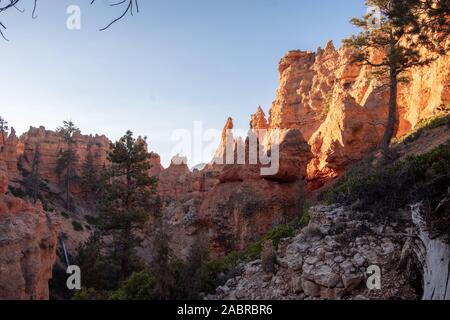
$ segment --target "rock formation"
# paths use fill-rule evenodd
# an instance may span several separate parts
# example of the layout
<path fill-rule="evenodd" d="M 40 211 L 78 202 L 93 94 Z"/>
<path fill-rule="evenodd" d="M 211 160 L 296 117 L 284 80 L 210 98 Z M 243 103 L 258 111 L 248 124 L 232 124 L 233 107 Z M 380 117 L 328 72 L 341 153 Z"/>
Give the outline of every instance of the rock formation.
<path fill-rule="evenodd" d="M 376 80 L 370 78 L 370 67 L 350 64 L 350 51 L 343 48 L 336 50 L 330 41 L 324 50 L 319 48 L 316 53 L 300 51 L 290 51 L 281 60 L 279 66 L 279 86 L 275 100 L 270 111 L 269 127 L 283 129 L 298 128 L 310 145 L 314 156 L 308 166 L 308 179 L 313 189 L 342 174 L 351 162 L 362 159 L 363 155 L 377 146 L 382 138 L 387 117 L 388 89 L 380 86 Z M 438 113 L 450 103 L 449 91 L 450 82 L 449 55 L 437 59 L 430 66 L 412 69 L 409 75 L 410 82 L 399 87 L 399 124 L 397 136 L 401 136 L 415 127 L 420 121 Z"/>
<path fill-rule="evenodd" d="M 233 126 L 232 119 L 228 119 L 223 131 L 221 144 L 215 156 L 229 160 L 223 165 L 212 165 L 204 169 L 204 173 L 215 168 L 219 174 L 217 184 L 205 195 L 197 216 L 200 233 L 206 238 L 213 256 L 220 256 L 234 250 L 241 250 L 278 224 L 288 222 L 301 211 L 302 193 L 302 180 L 306 175 L 306 166 L 310 158 L 309 148 L 299 130 L 291 129 L 267 131 L 263 139 L 258 139 L 257 133 L 268 128 L 266 119 L 262 109 L 258 108 L 257 112 L 253 115 L 249 135 L 256 134 L 255 139 L 251 141 L 250 136 L 244 141 L 233 138 L 232 130 Z M 251 161 L 251 143 L 256 143 L 255 150 L 263 150 L 265 154 L 272 154 L 271 163 L 262 163 L 258 157 Z M 275 160 L 279 166 L 273 173 L 264 174 L 263 168 L 271 166 Z M 275 144 L 279 153 L 279 157 L 275 155 L 274 148 Z M 259 157 L 259 152 L 255 152 Z"/>
<path fill-rule="evenodd" d="M 250 129 L 254 131 L 255 133 L 259 130 L 267 130 L 269 127 L 268 122 L 266 118 L 266 116 L 262 108 L 259 106 L 256 112 L 256 113 L 251 116 L 251 120 Z"/>
<path fill-rule="evenodd" d="M 15 179 L 19 177 L 17 162 L 17 152 L 20 147 L 19 140 L 16 135 L 14 128 L 11 128 L 11 132 L 5 136 L 5 141 L 3 145 L 1 153 L 2 153 L 2 157 L 5 165 L 8 172 L 9 179 L 11 180 Z"/>
<path fill-rule="evenodd" d="M 20 166 L 27 171 L 31 171 L 31 167 L 37 150 L 39 150 L 41 164 L 39 170 L 41 177 L 51 183 L 58 183 L 60 180 L 56 173 L 56 169 L 58 158 L 60 153 L 68 148 L 67 144 L 62 137 L 55 132 L 47 130 L 43 127 L 31 128 L 28 132 L 23 134 L 20 138 L 20 143 L 22 151 L 18 148 L 17 157 L 19 158 Z M 76 172 L 80 175 L 82 163 L 90 152 L 94 159 L 94 165 L 100 170 L 103 166 L 107 164 L 107 155 L 110 145 L 110 141 L 105 135 L 97 136 L 76 134 L 74 137 L 74 150 L 77 157 Z"/>
<path fill-rule="evenodd" d="M 34 205 L 6 193 L 8 188 L 7 167 L 4 161 L 0 158 L 0 299 L 29 299 L 37 300 L 49 298 L 48 282 L 52 275 L 52 267 L 56 259 L 56 250 L 59 220 L 52 215 L 45 213 L 40 202 Z"/>
<path fill-rule="evenodd" d="M 294 237 L 282 240 L 278 248 L 276 274 L 264 272 L 261 260 L 257 260 L 244 265 L 241 273 L 222 286 L 218 287 L 215 295 L 206 298 L 211 299 L 266 300 L 303 299 L 323 299 L 327 300 L 344 299 L 392 299 L 399 297 L 410 299 L 418 298 L 402 271 L 397 267 L 404 239 L 396 234 L 396 230 L 402 230 L 405 226 L 398 223 L 386 226 L 367 219 L 354 219 L 351 210 L 337 206 L 318 206 L 310 209 L 311 224 L 304 228 Z M 366 282 L 373 271 L 369 271 L 371 266 L 378 266 L 382 273 L 382 282 L 383 290 L 369 290 Z"/>
<path fill-rule="evenodd" d="M 419 278 L 423 284 L 423 300 L 450 300 L 450 289 L 448 285 L 450 282 L 450 244 L 446 243 L 445 237 L 431 236 L 423 217 L 423 205 L 420 203 L 412 206 L 412 219 L 414 224 L 411 235 L 406 242 L 402 252 L 402 263 L 404 263 L 406 268 L 406 272 L 410 278 Z M 443 236 L 448 236 L 448 233 Z"/>
<path fill-rule="evenodd" d="M 301 211 L 303 185 L 303 181 L 306 176 L 306 167 L 311 158 L 309 147 L 298 129 L 268 130 L 268 124 L 262 109 L 258 108 L 252 119 L 248 137 L 245 142 L 241 139 L 233 136 L 233 120 L 228 118 L 222 132 L 222 139 L 214 158 L 203 170 L 191 172 L 183 161 L 172 161 L 171 165 L 159 174 L 158 193 L 162 199 L 164 216 L 172 238 L 172 248 L 183 256 L 188 252 L 190 243 L 197 239 L 203 240 L 209 247 L 212 256 L 221 256 L 235 250 L 241 250 L 260 237 L 276 225 L 288 222 Z M 250 135 L 256 135 L 253 141 L 257 156 L 260 149 L 273 156 L 272 163 L 262 163 L 258 157 L 253 162 L 251 159 Z M 264 174 L 263 168 L 269 169 L 274 161 L 276 162 L 275 171 Z M 275 157 L 275 145 L 280 157 Z M 259 132 L 263 133 L 262 137 L 257 136 Z"/>

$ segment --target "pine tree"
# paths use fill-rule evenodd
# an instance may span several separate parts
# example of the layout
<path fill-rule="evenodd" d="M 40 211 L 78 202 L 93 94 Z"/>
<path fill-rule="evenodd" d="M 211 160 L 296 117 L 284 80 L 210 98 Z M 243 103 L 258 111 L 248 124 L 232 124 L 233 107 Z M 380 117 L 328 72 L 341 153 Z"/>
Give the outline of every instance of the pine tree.
<path fill-rule="evenodd" d="M 169 238 L 165 228 L 163 227 L 162 223 L 159 223 L 153 242 L 154 255 L 151 270 L 152 273 L 155 277 L 156 281 L 153 289 L 153 293 L 156 299 L 161 300 L 167 300 L 172 299 L 175 289 L 176 281 L 174 271 L 171 264 L 172 252 L 169 245 Z"/>
<path fill-rule="evenodd" d="M 404 76 L 407 71 L 414 67 L 429 65 L 440 54 L 446 53 L 443 43 L 439 42 L 440 37 L 430 30 L 430 26 L 436 22 L 442 11 L 430 11 L 429 1 L 419 0 L 366 0 L 366 4 L 374 9 L 361 19 L 356 18 L 352 19 L 352 24 L 364 30 L 359 34 L 343 41 L 345 45 L 354 49 L 354 62 L 368 65 L 373 67 L 373 73 L 384 86 L 388 86 L 390 91 L 389 106 L 389 112 L 384 136 L 380 145 L 386 158 L 390 156 L 389 147 L 392 138 L 396 132 L 398 124 L 397 95 L 398 96 L 398 83 L 408 80 Z M 425 48 L 429 50 L 426 54 L 421 50 Z M 433 12 L 433 16 L 425 14 Z M 377 58 L 381 53 L 382 59 Z"/>
<path fill-rule="evenodd" d="M 75 135 L 80 133 L 80 129 L 76 127 L 72 121 L 63 121 L 63 126 L 57 128 L 57 132 L 64 140 L 67 145 L 67 150 L 61 150 L 58 159 L 56 168 L 56 172 L 62 179 L 65 187 L 66 203 L 66 208 L 70 210 L 70 190 L 73 179 L 74 181 L 77 177 L 75 167 L 77 160 L 77 156 L 75 152 L 74 147 L 75 142 L 74 137 Z"/>
<path fill-rule="evenodd" d="M 207 264 L 209 260 L 207 248 L 198 240 L 196 240 L 191 247 L 187 257 L 185 263 L 181 264 L 179 273 L 177 278 L 176 295 L 177 293 L 176 299 L 196 300 L 200 298 L 200 293 L 216 287 L 216 283 L 211 283 L 210 276 L 208 272 Z"/>
<path fill-rule="evenodd" d="M 26 176 L 25 183 L 27 191 L 35 203 L 40 196 L 40 193 L 42 181 L 39 170 L 40 166 L 41 157 L 39 143 L 36 147 L 36 150 L 33 157 L 31 171 L 27 177 Z"/>
<path fill-rule="evenodd" d="M 104 240 L 100 232 L 94 231 L 86 242 L 77 249 L 77 255 L 75 258 L 75 263 L 79 266 L 82 271 L 82 276 L 83 286 L 101 291 L 107 291 L 115 289 L 119 286 L 121 280 L 120 267 L 115 257 L 103 255 Z"/>
<path fill-rule="evenodd" d="M 99 189 L 100 180 L 99 175 L 94 162 L 94 157 L 90 151 L 89 151 L 82 165 L 80 179 L 80 185 L 86 199 L 90 201 L 94 199 Z"/>
<path fill-rule="evenodd" d="M 148 174 L 150 167 L 149 159 L 150 155 L 147 151 L 145 139 L 133 139 L 133 132 L 129 131 L 120 140 L 111 145 L 111 150 L 108 156 L 112 166 L 107 170 L 107 174 L 104 178 L 105 184 L 102 188 L 100 199 L 98 204 L 99 218 L 98 226 L 104 235 L 111 235 L 113 240 L 112 244 L 113 250 L 120 258 L 120 263 L 122 278 L 126 279 L 131 273 L 131 265 L 135 255 L 135 248 L 142 244 L 143 239 L 142 235 L 146 234 L 148 220 L 155 211 L 155 205 L 152 195 L 157 181 Z"/>
<path fill-rule="evenodd" d="M 8 131 L 9 130 L 8 123 L 5 119 L 0 116 L 0 132 L 2 140 L 1 139 L 0 152 L 4 151 L 3 150 L 3 149 Z"/>

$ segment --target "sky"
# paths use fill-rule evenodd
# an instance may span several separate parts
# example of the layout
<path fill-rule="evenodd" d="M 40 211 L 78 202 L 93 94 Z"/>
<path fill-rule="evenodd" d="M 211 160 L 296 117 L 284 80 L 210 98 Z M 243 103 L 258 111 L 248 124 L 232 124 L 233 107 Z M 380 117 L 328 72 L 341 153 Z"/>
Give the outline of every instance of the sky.
<path fill-rule="evenodd" d="M 86 134 L 105 134 L 111 139 L 117 139 L 130 129 L 137 135 L 147 136 L 150 149 L 160 154 L 164 167 L 169 164 L 177 143 L 173 138 L 181 128 L 190 133 L 200 122 L 203 129 L 221 130 L 228 116 L 233 117 L 236 128 L 247 129 L 251 115 L 260 104 L 267 113 L 275 97 L 278 80 L 278 62 L 287 51 L 296 49 L 316 51 L 319 46 L 324 47 L 329 39 L 339 46 L 342 39 L 356 32 L 349 21 L 352 16 L 361 16 L 366 10 L 361 0 L 139 0 L 140 13 L 125 17 L 105 31 L 98 31 L 121 13 L 122 7 L 108 7 L 116 0 L 98 0 L 91 6 L 88 0 L 54 0 L 38 1 L 37 18 L 31 19 L 32 1 L 22 0 L 19 6 L 25 13 L 13 9 L 0 15 L 0 20 L 8 28 L 5 33 L 9 41 L 0 40 L 0 57 L 2 65 L 2 76 L 0 80 L 0 114 L 20 135 L 31 126 L 43 126 L 53 130 L 64 120 L 70 119 Z M 67 20 L 72 16 L 66 12 L 69 5 L 78 5 L 81 13 L 81 28 L 74 30 L 67 29 Z M 193 151 L 189 160 L 190 165 L 210 161 L 208 152 L 199 154 Z"/>

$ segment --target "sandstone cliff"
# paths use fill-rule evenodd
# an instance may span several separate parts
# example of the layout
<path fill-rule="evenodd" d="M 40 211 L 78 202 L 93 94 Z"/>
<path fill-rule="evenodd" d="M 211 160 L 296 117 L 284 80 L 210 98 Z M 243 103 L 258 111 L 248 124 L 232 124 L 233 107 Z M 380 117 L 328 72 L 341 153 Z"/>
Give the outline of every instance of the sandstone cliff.
<path fill-rule="evenodd" d="M 159 174 L 158 193 L 161 197 L 163 204 L 163 212 L 167 226 L 170 231 L 172 248 L 183 256 L 189 251 L 190 244 L 196 239 L 204 241 L 208 246 L 212 256 L 221 256 L 232 251 L 243 249 L 278 224 L 288 222 L 301 211 L 304 187 L 303 180 L 306 176 L 306 167 L 311 158 L 309 147 L 298 129 L 275 130 L 259 137 L 258 132 L 268 129 L 268 124 L 262 109 L 258 108 L 252 119 L 249 135 L 245 141 L 233 136 L 233 120 L 228 118 L 223 128 L 222 139 L 214 158 L 203 170 L 190 171 L 185 163 L 173 160 L 170 166 Z M 270 154 L 275 144 L 280 157 L 276 159 L 278 167 L 273 173 L 263 174 L 261 170 L 269 167 L 272 163 L 262 163 L 258 157 L 254 162 L 250 161 L 251 157 L 250 136 L 255 134 L 256 150 L 263 150 L 265 154 Z"/>
<path fill-rule="evenodd" d="M 34 205 L 6 193 L 8 188 L 7 165 L 0 157 L 0 299 L 49 299 L 48 281 L 52 276 L 52 267 L 56 259 L 56 250 L 59 222 L 57 218 L 45 212 L 39 202 Z"/>
<path fill-rule="evenodd" d="M 42 178 L 51 183 L 58 183 L 60 180 L 56 173 L 56 169 L 58 158 L 61 152 L 68 148 L 67 144 L 62 137 L 55 132 L 47 130 L 43 127 L 37 128 L 30 128 L 28 132 L 24 133 L 20 138 L 18 142 L 17 153 L 17 157 L 21 167 L 25 170 L 30 171 L 36 152 L 39 151 L 40 157 L 40 164 L 39 172 Z M 107 164 L 107 155 L 110 145 L 110 141 L 105 135 L 97 136 L 76 134 L 74 137 L 74 148 L 77 158 L 76 173 L 80 175 L 82 163 L 90 152 L 94 159 L 94 165 L 100 170 L 103 166 Z"/>
<path fill-rule="evenodd" d="M 314 156 L 308 166 L 308 179 L 313 189 L 343 173 L 348 164 L 363 157 L 366 153 L 378 145 L 382 137 L 387 116 L 388 89 L 379 85 L 376 80 L 370 77 L 370 67 L 350 64 L 350 52 L 343 48 L 336 50 L 331 42 L 323 49 L 318 49 L 316 53 L 300 51 L 290 51 L 279 63 L 279 86 L 276 97 L 270 111 L 269 127 L 282 129 L 291 128 L 299 128 L 310 146 Z M 433 62 L 430 66 L 412 69 L 409 75 L 410 82 L 399 87 L 399 125 L 397 136 L 401 136 L 415 127 L 420 121 L 436 114 L 448 107 L 450 102 L 449 91 L 450 81 L 449 54 Z"/>

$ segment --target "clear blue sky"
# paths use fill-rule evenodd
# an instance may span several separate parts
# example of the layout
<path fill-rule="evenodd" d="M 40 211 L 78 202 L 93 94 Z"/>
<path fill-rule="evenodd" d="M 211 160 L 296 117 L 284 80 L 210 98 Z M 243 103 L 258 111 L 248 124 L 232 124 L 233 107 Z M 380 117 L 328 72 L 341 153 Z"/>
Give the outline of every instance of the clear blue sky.
<path fill-rule="evenodd" d="M 140 14 L 128 17 L 103 32 L 97 30 L 119 14 L 120 8 L 106 8 L 107 0 L 97 0 L 98 4 L 90 7 L 87 0 L 60 0 L 38 1 L 38 19 L 31 19 L 31 1 L 23 0 L 24 15 L 13 10 L 0 17 L 8 28 L 6 33 L 11 42 L 0 41 L 0 55 L 2 62 L 0 113 L 20 134 L 32 126 L 43 125 L 52 130 L 64 119 L 71 119 L 86 133 L 100 133 L 116 139 L 129 129 L 140 135 L 148 136 L 150 148 L 160 154 L 165 165 L 169 162 L 173 145 L 171 134 L 175 128 L 192 129 L 194 121 L 200 120 L 206 128 L 222 128 L 228 116 L 232 116 L 237 127 L 247 129 L 250 116 L 260 104 L 266 112 L 274 99 L 277 86 L 277 68 L 280 58 L 291 49 L 314 50 L 332 39 L 338 47 L 341 39 L 355 32 L 348 20 L 353 16 L 359 16 L 365 12 L 363 0 L 322 0 L 318 1 L 296 0 L 140 0 Z M 71 3 L 81 6 L 81 30 L 71 31 L 66 28 L 66 9 Z"/>

